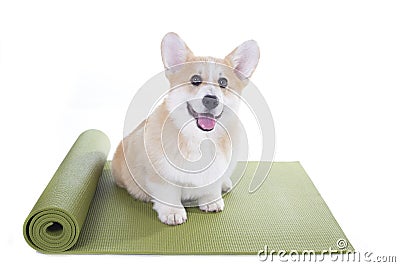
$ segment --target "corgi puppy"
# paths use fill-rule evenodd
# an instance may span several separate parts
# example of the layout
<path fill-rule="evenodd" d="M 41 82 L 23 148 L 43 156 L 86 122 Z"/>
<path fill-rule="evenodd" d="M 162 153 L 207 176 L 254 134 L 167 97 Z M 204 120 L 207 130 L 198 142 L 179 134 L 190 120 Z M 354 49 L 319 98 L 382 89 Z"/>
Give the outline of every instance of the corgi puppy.
<path fill-rule="evenodd" d="M 160 221 L 169 225 L 183 224 L 188 218 L 184 207 L 196 205 L 204 212 L 218 212 L 224 209 L 222 194 L 232 188 L 230 177 L 236 165 L 237 152 L 240 148 L 241 142 L 237 113 L 239 106 L 241 92 L 246 86 L 258 63 L 260 53 L 256 42 L 252 40 L 246 41 L 222 59 L 210 57 L 195 56 L 182 39 L 176 33 L 168 33 L 163 39 L 161 45 L 162 60 L 165 67 L 165 75 L 171 87 L 162 101 L 141 124 L 120 142 L 112 161 L 112 174 L 117 185 L 124 188 L 135 198 L 142 201 L 151 201 Z"/>

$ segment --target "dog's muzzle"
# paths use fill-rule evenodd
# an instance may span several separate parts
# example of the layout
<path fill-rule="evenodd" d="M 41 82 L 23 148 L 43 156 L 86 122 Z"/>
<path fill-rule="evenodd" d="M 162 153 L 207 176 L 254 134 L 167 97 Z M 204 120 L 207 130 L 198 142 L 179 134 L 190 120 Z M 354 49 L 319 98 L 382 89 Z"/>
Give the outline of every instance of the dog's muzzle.
<path fill-rule="evenodd" d="M 200 113 L 196 112 L 190 104 L 191 103 L 187 102 L 187 108 L 189 113 L 196 121 L 198 128 L 204 131 L 210 131 L 214 129 L 217 121 L 222 115 L 223 111 L 217 116 L 212 115 L 214 114 L 208 113 Z M 206 103 L 210 106 L 214 106 L 215 102 L 211 103 L 213 104 Z M 204 103 L 204 97 L 203 100 L 203 104 L 206 106 Z M 218 105 L 219 102 L 218 102 L 214 108 Z"/>

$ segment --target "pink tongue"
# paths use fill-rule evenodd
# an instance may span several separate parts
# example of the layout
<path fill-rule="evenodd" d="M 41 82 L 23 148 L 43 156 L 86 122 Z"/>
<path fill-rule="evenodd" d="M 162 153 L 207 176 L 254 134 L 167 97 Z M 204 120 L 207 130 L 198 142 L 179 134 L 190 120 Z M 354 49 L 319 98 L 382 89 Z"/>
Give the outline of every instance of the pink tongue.
<path fill-rule="evenodd" d="M 215 119 L 209 117 L 203 116 L 199 116 L 197 120 L 197 123 L 200 128 L 204 130 L 211 130 L 215 127 L 216 121 Z"/>

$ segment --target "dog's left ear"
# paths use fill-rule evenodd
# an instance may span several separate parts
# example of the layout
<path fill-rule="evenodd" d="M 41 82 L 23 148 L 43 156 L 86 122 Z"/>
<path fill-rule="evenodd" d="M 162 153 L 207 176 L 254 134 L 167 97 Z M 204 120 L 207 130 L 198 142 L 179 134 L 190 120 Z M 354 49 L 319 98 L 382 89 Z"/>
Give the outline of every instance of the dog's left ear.
<path fill-rule="evenodd" d="M 228 55 L 224 58 L 229 62 L 234 69 L 239 78 L 242 80 L 250 78 L 255 69 L 257 65 L 259 60 L 260 54 L 259 48 L 255 40 L 248 40 L 240 45 L 235 49 Z"/>
<path fill-rule="evenodd" d="M 176 71 L 179 67 L 179 66 L 186 62 L 189 57 L 193 55 L 191 51 L 185 43 L 176 33 L 170 32 L 165 35 L 162 41 L 161 46 L 161 50 L 162 58 L 164 65 L 165 69 L 171 69 L 173 66 Z"/>

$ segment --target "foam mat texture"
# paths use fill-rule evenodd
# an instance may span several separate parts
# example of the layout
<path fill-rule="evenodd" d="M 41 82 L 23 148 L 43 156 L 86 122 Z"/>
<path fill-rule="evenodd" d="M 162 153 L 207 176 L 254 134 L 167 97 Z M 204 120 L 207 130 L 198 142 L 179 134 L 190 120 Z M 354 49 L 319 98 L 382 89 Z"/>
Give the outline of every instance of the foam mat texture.
<path fill-rule="evenodd" d="M 225 208 L 221 213 L 205 213 L 196 208 L 188 208 L 188 221 L 180 226 L 168 226 L 160 222 L 150 203 L 145 203 L 135 200 L 124 190 L 115 185 L 111 176 L 110 163 L 106 160 L 110 145 L 108 139 L 101 131 L 90 130 L 81 134 L 52 178 L 25 221 L 23 231 L 25 239 L 30 246 L 43 253 L 94 254 L 256 254 L 267 246 L 269 251 L 274 250 L 296 251 L 313 250 L 318 254 L 330 248 L 346 252 L 354 250 L 326 204 L 299 162 L 274 162 L 267 178 L 260 188 L 254 193 L 248 192 L 251 176 L 258 162 L 248 162 L 244 173 L 236 187 L 229 193 L 224 196 Z"/>

